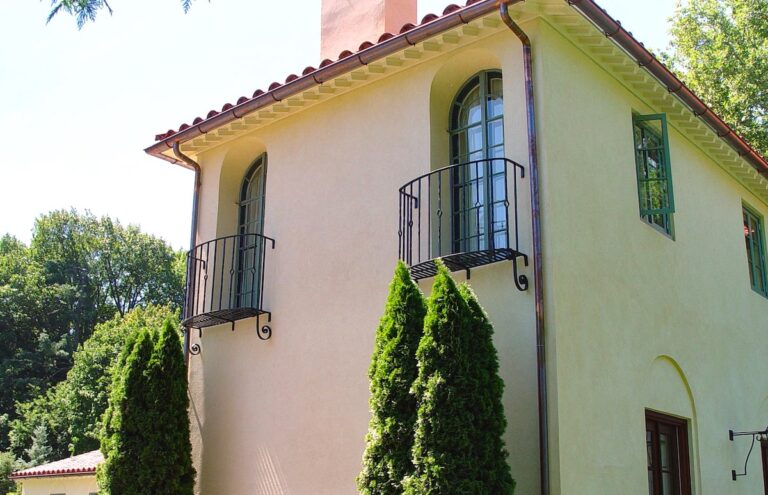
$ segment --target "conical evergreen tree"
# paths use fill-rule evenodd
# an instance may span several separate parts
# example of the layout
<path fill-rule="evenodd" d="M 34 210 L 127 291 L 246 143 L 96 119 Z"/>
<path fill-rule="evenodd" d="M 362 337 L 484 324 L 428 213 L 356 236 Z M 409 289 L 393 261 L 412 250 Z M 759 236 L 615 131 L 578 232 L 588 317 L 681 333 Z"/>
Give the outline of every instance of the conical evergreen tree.
<path fill-rule="evenodd" d="M 190 424 L 188 412 L 189 402 L 187 391 L 187 375 L 179 333 L 170 321 L 166 320 L 159 333 L 147 371 L 149 382 L 149 393 L 152 400 L 151 416 L 155 419 L 153 427 L 145 431 L 146 445 L 151 451 L 153 463 L 143 467 L 152 472 L 151 484 L 146 487 L 145 493 L 161 493 L 165 495 L 193 495 L 195 471 L 192 465 L 190 433 Z"/>
<path fill-rule="evenodd" d="M 113 381 L 109 407 L 105 415 L 101 449 L 106 461 L 99 469 L 97 475 L 101 493 L 107 495 L 144 495 L 151 493 L 174 495 L 189 495 L 193 494 L 194 472 L 191 461 L 186 374 L 180 339 L 172 323 L 167 321 L 159 332 L 141 328 L 120 355 Z"/>
<path fill-rule="evenodd" d="M 470 310 L 471 318 L 469 348 L 471 365 L 468 378 L 474 383 L 469 401 L 474 419 L 470 433 L 474 447 L 474 461 L 478 467 L 484 493 L 490 495 L 510 495 L 514 492 L 515 484 L 506 460 L 508 455 L 502 437 L 507 424 L 502 403 L 504 384 L 498 373 L 499 366 L 497 352 L 493 343 L 493 328 L 486 313 L 480 305 L 475 294 L 466 284 L 462 284 L 459 289 Z"/>
<path fill-rule="evenodd" d="M 101 493 L 107 495 L 143 495 L 150 492 L 146 489 L 147 483 L 151 481 L 151 476 L 143 467 L 149 464 L 158 461 L 145 441 L 145 433 L 156 426 L 146 413 L 150 411 L 153 401 L 149 394 L 149 381 L 146 371 L 154 348 L 152 332 L 147 329 L 141 329 L 123 351 L 119 359 L 121 366 L 115 370 L 110 398 L 109 408 L 105 414 L 104 436 L 101 441 L 101 449 L 106 461 L 98 468 L 97 477 Z"/>
<path fill-rule="evenodd" d="M 438 263 L 438 270 L 427 306 L 423 335 L 417 351 L 419 374 L 412 388 L 418 402 L 417 422 L 412 457 L 415 471 L 404 480 L 405 495 L 484 495 L 479 468 L 472 454 L 475 450 L 473 443 L 474 435 L 471 431 L 474 420 L 471 402 L 471 389 L 474 384 L 468 371 L 472 363 L 468 349 L 469 329 L 471 322 L 470 310 L 447 269 L 442 263 Z"/>
<path fill-rule="evenodd" d="M 417 375 L 416 350 L 422 335 L 423 323 L 426 310 L 423 295 L 412 279 L 406 265 L 401 260 L 397 266 L 391 283 L 385 310 L 377 330 L 373 355 L 369 371 L 371 397 L 370 406 L 372 415 L 367 436 L 362 470 L 357 480 L 358 488 L 362 495 L 398 495 L 402 493 L 401 480 L 412 471 L 411 451 L 416 413 L 416 399 L 409 391 Z"/>

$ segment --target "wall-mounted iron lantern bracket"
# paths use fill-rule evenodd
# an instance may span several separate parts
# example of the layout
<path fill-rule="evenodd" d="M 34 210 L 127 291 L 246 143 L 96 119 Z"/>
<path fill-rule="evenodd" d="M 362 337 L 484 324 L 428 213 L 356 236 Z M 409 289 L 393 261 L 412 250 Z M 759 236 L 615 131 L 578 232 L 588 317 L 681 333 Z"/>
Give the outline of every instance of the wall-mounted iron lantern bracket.
<path fill-rule="evenodd" d="M 735 437 L 744 436 L 751 436 L 752 440 L 744 465 L 744 473 L 737 473 L 735 469 L 731 470 L 732 480 L 736 481 L 738 477 L 745 476 L 747 475 L 747 466 L 756 441 L 758 440 L 763 441 L 768 440 L 768 427 L 764 430 L 760 431 L 755 431 L 737 432 L 729 429 L 729 440 L 734 441 Z"/>

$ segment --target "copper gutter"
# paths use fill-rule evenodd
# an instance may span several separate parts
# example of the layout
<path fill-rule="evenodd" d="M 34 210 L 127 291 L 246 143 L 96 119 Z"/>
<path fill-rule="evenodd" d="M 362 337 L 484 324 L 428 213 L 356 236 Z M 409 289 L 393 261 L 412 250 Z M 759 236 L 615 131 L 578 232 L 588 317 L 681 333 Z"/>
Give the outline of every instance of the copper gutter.
<path fill-rule="evenodd" d="M 548 495 L 550 491 L 549 472 L 548 423 L 548 393 L 546 375 L 545 330 L 542 248 L 537 137 L 535 114 L 531 40 L 527 34 L 510 17 L 508 7 L 517 1 L 502 0 L 499 5 L 499 12 L 502 20 L 522 43 L 524 67 L 529 161 L 529 173 L 531 193 L 531 214 L 533 245 L 534 295 L 535 301 L 536 336 L 536 353 L 538 388 L 540 482 L 542 495 Z"/>
<path fill-rule="evenodd" d="M 436 35 L 460 25 L 466 24 L 495 10 L 498 0 L 483 0 L 423 24 L 338 60 L 256 97 L 246 101 L 155 143 L 144 150 L 149 154 L 173 163 L 182 164 L 188 162 L 170 157 L 162 153 L 172 148 L 176 144 L 186 142 L 243 117 L 249 114 L 307 90 L 356 69 L 417 44 Z"/>
<path fill-rule="evenodd" d="M 768 179 L 768 162 L 718 116 L 679 79 L 625 29 L 604 10 L 592 0 L 567 0 L 568 4 L 572 6 L 604 33 L 606 37 L 610 38 L 641 66 L 663 85 L 708 126 L 761 174 Z"/>
<path fill-rule="evenodd" d="M 181 152 L 179 142 L 173 143 L 173 151 L 178 160 L 186 165 L 186 167 L 194 171 L 194 178 L 193 199 L 191 225 L 190 240 L 190 250 L 194 249 L 196 241 L 196 234 L 198 222 L 198 208 L 201 185 L 201 169 L 199 164 L 188 156 Z M 183 349 L 185 362 L 188 366 L 189 360 L 189 329 L 184 327 L 183 332 L 184 338 Z M 188 282 L 191 276 L 189 264 L 187 268 L 186 281 Z M 193 297 L 188 293 L 187 298 Z M 189 305 L 189 299 L 185 302 Z"/>

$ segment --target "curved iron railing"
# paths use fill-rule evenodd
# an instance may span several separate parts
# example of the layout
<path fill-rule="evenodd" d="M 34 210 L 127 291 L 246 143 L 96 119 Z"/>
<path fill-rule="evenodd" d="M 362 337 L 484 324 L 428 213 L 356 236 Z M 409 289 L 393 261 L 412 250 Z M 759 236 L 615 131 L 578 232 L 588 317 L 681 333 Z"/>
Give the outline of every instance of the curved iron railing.
<path fill-rule="evenodd" d="M 275 243 L 274 239 L 258 234 L 243 234 L 218 238 L 196 246 L 187 253 L 187 279 L 183 326 L 190 328 L 201 328 L 226 323 L 233 323 L 238 320 L 269 313 L 263 309 L 264 270 L 267 244 L 274 250 Z"/>
<path fill-rule="evenodd" d="M 440 258 L 450 270 L 465 270 L 469 276 L 471 268 L 505 260 L 514 260 L 515 284 L 521 290 L 526 290 L 528 283 L 526 276 L 517 274 L 517 258 L 521 258 L 527 267 L 528 257 L 519 250 L 518 181 L 526 176 L 524 166 L 505 158 L 489 158 L 452 165 L 429 172 L 403 185 L 399 190 L 399 257 L 409 265 L 412 276 L 417 279 L 434 276 L 436 272 L 434 260 Z"/>

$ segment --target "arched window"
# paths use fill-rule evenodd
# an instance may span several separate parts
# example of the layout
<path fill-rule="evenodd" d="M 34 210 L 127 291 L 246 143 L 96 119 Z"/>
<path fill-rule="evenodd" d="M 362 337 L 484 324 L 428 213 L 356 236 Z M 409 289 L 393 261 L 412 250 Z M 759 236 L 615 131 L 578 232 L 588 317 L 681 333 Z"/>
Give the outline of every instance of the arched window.
<path fill-rule="evenodd" d="M 454 169 L 452 180 L 452 236 L 454 253 L 490 250 L 509 247 L 508 242 L 506 204 L 506 171 L 504 160 L 492 160 L 504 158 L 503 101 L 501 72 L 496 70 L 479 72 L 469 79 L 459 91 L 453 103 L 450 116 L 451 156 L 453 165 L 463 164 Z"/>
<path fill-rule="evenodd" d="M 239 235 L 237 268 L 238 272 L 237 290 L 235 295 L 237 307 L 258 307 L 261 275 L 261 259 L 264 246 L 264 242 L 262 236 L 263 230 L 265 179 L 267 160 L 266 154 L 262 154 L 249 168 L 244 177 L 240 193 L 238 231 Z"/>

